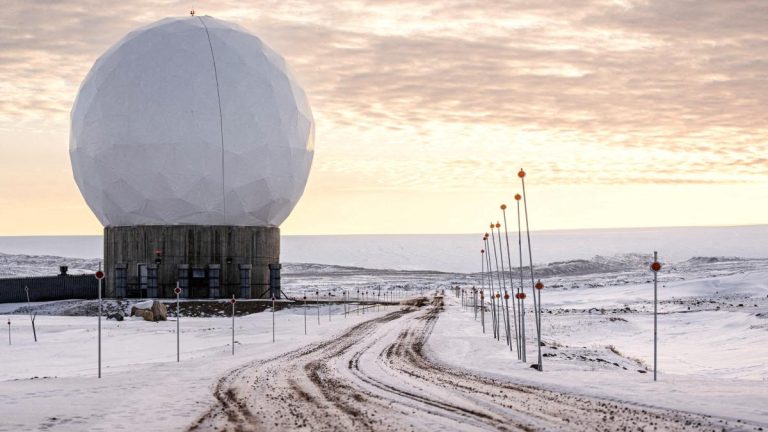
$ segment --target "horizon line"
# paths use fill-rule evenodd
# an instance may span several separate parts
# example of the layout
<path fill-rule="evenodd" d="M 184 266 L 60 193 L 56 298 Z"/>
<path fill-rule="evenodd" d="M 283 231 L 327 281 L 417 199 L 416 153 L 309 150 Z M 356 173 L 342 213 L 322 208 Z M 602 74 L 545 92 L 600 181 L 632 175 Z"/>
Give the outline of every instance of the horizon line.
<path fill-rule="evenodd" d="M 768 227 L 768 222 L 764 223 L 737 225 L 694 225 L 650 226 L 610 227 L 570 228 L 542 229 L 532 229 L 531 232 L 540 232 L 587 231 L 628 230 L 659 229 L 684 229 L 707 228 L 737 228 L 760 227 Z M 459 232 L 447 233 L 443 232 L 431 233 L 339 233 L 317 234 L 282 234 L 280 236 L 301 237 L 350 236 L 427 236 L 450 235 L 476 235 L 482 231 L 475 232 Z M 10 235 L 0 234 L 0 238 L 17 237 L 103 237 L 103 234 L 12 234 Z"/>

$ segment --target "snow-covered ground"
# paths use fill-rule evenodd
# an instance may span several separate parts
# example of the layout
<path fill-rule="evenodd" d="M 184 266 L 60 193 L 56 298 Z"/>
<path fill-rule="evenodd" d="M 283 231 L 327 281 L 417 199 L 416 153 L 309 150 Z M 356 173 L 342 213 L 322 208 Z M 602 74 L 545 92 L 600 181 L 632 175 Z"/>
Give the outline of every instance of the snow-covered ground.
<path fill-rule="evenodd" d="M 435 328 L 428 345 L 431 354 L 443 362 L 477 372 L 511 378 L 515 381 L 553 389 L 719 416 L 768 423 L 768 269 L 717 277 L 702 277 L 664 283 L 659 292 L 660 302 L 658 356 L 658 382 L 652 382 L 653 344 L 652 285 L 645 283 L 570 289 L 545 289 L 543 296 L 546 312 L 542 317 L 543 362 L 544 372 L 540 373 L 517 360 L 517 355 L 488 333 L 484 334 L 471 308 L 462 308 L 460 300 L 448 295 L 450 303 Z M 528 313 L 527 317 L 527 352 L 529 364 L 537 361 L 533 313 Z"/>
<path fill-rule="evenodd" d="M 483 374 L 546 388 L 754 422 L 768 428 L 768 259 L 697 258 L 665 263 L 659 286 L 659 382 L 652 380 L 652 289 L 645 255 L 619 255 L 553 263 L 540 269 L 546 287 L 543 293 L 544 373 L 539 373 L 528 366 L 536 360 L 532 310 L 527 309 L 528 364 L 523 364 L 504 344 L 483 333 L 472 309 L 462 307 L 449 288 L 479 286 L 479 275 L 422 271 L 403 272 L 308 264 L 287 266 L 283 281 L 290 296 L 320 290 L 325 294 L 364 291 L 406 295 L 445 289 L 447 306 L 438 318 L 425 350 L 439 362 Z M 304 310 L 299 307 L 275 312 L 276 342 L 272 343 L 272 313 L 266 312 L 236 318 L 236 353 L 231 353 L 231 319 L 227 316 L 182 319 L 181 363 L 175 363 L 175 320 L 153 323 L 137 319 L 103 320 L 103 379 L 96 379 L 96 318 L 81 315 L 93 310 L 92 301 L 36 303 L 38 342 L 33 342 L 26 304 L 0 304 L 0 318 L 11 318 L 13 344 L 0 343 L 0 431 L 39 429 L 70 430 L 134 430 L 138 413 L 148 421 L 143 430 L 179 430 L 188 427 L 215 402 L 212 388 L 219 377 L 251 360 L 276 358 L 307 344 L 335 338 L 357 323 L 386 314 L 385 310 L 354 311 L 345 318 L 341 306 L 332 306 L 330 322 L 327 306 L 321 306 L 320 326 L 317 322 L 317 309 L 308 308 L 308 335 L 304 335 Z"/>
<path fill-rule="evenodd" d="M 122 322 L 102 319 L 103 345 L 103 379 L 97 379 L 97 326 L 95 317 L 38 316 L 36 323 L 39 342 L 33 342 L 29 316 L 12 315 L 12 345 L 4 345 L 0 352 L 0 432 L 37 429 L 106 431 L 135 430 L 137 418 L 146 419 L 143 430 L 156 431 L 183 430 L 214 401 L 211 386 L 216 377 L 245 362 L 258 358 L 274 357 L 309 343 L 318 341 L 362 321 L 385 313 L 386 308 L 368 309 L 364 313 L 354 310 L 345 317 L 341 308 L 335 307 L 329 322 L 326 306 L 322 306 L 319 326 L 316 308 L 307 308 L 307 335 L 304 334 L 304 310 L 300 308 L 278 311 L 275 315 L 276 342 L 272 343 L 272 313 L 262 313 L 235 318 L 235 355 L 231 351 L 232 318 L 181 318 L 181 363 L 176 362 L 176 321 L 148 322 L 138 319 L 127 319 Z"/>

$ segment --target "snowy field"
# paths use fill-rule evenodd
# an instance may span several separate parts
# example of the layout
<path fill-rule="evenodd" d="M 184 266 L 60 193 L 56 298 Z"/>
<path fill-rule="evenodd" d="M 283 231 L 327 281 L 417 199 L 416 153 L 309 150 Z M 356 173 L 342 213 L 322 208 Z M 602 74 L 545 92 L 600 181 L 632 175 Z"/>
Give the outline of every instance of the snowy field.
<path fill-rule="evenodd" d="M 553 389 L 733 418 L 768 423 L 768 260 L 736 265 L 718 263 L 709 271 L 699 270 L 689 278 L 665 282 L 660 287 L 658 364 L 659 370 L 658 383 L 652 380 L 653 344 L 652 284 L 631 282 L 615 286 L 608 277 L 592 277 L 594 287 L 546 289 L 543 296 L 546 312 L 542 315 L 544 373 L 539 373 L 517 360 L 516 354 L 507 350 L 504 342 L 495 341 L 490 334 L 483 334 L 471 308 L 462 309 L 460 300 L 450 296 L 453 313 L 447 313 L 438 321 L 428 346 L 434 356 L 444 362 L 485 374 L 512 377 L 515 381 Z M 536 362 L 536 342 L 531 337 L 526 345 L 529 362 Z M 530 312 L 527 333 L 534 336 L 533 316 Z M 749 270 L 739 271 L 742 265 Z"/>
<path fill-rule="evenodd" d="M 527 303 L 527 364 L 517 360 L 517 354 L 491 336 L 489 317 L 486 313 L 487 332 L 483 335 L 479 316 L 452 293 L 451 286 L 480 286 L 480 274 L 427 271 L 399 271 L 316 264 L 291 264 L 284 266 L 283 286 L 291 297 L 320 290 L 324 298 L 339 299 L 345 290 L 355 299 L 358 290 L 377 300 L 395 293 L 403 298 L 445 291 L 445 305 L 426 337 L 423 353 L 440 365 L 503 381 L 655 409 L 677 410 L 712 416 L 724 430 L 768 430 L 768 258 L 734 258 L 740 251 L 724 250 L 728 257 L 665 259 L 659 282 L 659 381 L 652 382 L 653 292 L 647 254 L 618 254 L 553 262 L 536 268 L 546 287 L 543 292 L 543 374 L 529 367 L 537 361 L 533 312 Z M 370 348 L 381 349 L 421 320 L 408 314 L 394 320 L 384 318 L 402 306 L 344 310 L 343 306 L 322 304 L 319 308 L 307 307 L 307 335 L 304 331 L 304 308 L 299 306 L 275 312 L 276 342 L 272 342 L 272 315 L 269 311 L 235 318 L 235 352 L 232 356 L 232 323 L 226 303 L 219 316 L 181 319 L 181 363 L 176 362 L 176 320 L 154 323 L 128 318 L 122 322 L 103 319 L 103 379 L 97 379 L 96 319 L 93 300 L 33 303 L 39 342 L 34 343 L 26 304 L 0 304 L 3 332 L 7 331 L 6 319 L 11 319 L 12 345 L 0 339 L 0 431 L 37 430 L 134 430 L 140 415 L 143 430 L 184 430 L 195 425 L 225 427 L 218 416 L 204 417 L 221 401 L 219 389 L 223 382 L 243 392 L 242 383 L 221 381 L 229 376 L 260 380 L 265 377 L 248 375 L 244 366 L 264 364 L 268 373 L 286 357 L 297 371 L 303 370 L 295 350 L 356 338 L 361 324 L 381 317 L 380 329 L 358 336 L 371 339 L 359 361 L 372 361 L 355 374 L 370 371 L 382 360 Z M 9 259 L 25 271 L 55 263 L 56 258 L 16 255 Z M 344 372 L 348 359 L 343 355 L 334 361 L 343 379 L 362 385 L 363 394 L 374 391 L 352 372 Z M 448 420 L 424 419 L 415 429 L 462 429 Z M 378 369 L 370 376 L 419 389 L 429 388 L 400 377 L 384 378 Z M 532 429 L 551 429 L 552 424 L 531 422 Z M 82 266 L 86 270 L 99 261 L 84 260 Z M 463 401 L 454 394 L 450 403 Z"/>

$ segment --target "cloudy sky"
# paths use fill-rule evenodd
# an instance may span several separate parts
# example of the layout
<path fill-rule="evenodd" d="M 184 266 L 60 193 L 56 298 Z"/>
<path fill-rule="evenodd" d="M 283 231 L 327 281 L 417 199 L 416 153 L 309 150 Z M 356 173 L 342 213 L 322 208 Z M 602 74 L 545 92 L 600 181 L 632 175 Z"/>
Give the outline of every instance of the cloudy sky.
<path fill-rule="evenodd" d="M 286 234 L 479 232 L 499 216 L 498 204 L 512 202 L 519 185 L 515 173 L 525 166 L 533 229 L 754 224 L 768 222 L 768 3 L 764 1 L 581 0 L 307 1 L 62 1 L 10 0 L 3 2 L 0 25 L 0 235 L 35 234 L 97 234 L 101 229 L 73 182 L 68 156 L 69 112 L 80 83 L 97 57 L 132 29 L 168 16 L 186 15 L 193 6 L 197 13 L 234 21 L 251 30 L 287 58 L 310 97 L 317 125 L 315 162 L 304 197 L 283 227 Z"/>

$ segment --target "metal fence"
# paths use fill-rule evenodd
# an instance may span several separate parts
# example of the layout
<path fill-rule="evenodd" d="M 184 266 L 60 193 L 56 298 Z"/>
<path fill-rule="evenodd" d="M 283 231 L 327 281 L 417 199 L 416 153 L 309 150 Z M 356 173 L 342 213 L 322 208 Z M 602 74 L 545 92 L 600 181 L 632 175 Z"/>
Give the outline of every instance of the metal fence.
<path fill-rule="evenodd" d="M 38 277 L 4 278 L 0 278 L 0 303 L 27 302 L 26 286 L 29 290 L 30 301 L 46 301 L 68 299 L 93 299 L 98 297 L 98 280 L 91 274 L 84 275 L 65 275 Z"/>

